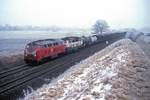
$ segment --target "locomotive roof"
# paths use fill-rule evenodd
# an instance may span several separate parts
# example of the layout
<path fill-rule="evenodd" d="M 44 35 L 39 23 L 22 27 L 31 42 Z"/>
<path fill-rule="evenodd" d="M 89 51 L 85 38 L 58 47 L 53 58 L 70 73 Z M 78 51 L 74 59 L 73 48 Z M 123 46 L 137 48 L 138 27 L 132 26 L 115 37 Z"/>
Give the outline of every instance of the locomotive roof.
<path fill-rule="evenodd" d="M 63 40 L 59 39 L 45 39 L 43 40 L 38 40 L 30 43 L 28 44 L 41 45 L 50 44 L 54 43 L 58 42 L 56 43 L 61 42 L 63 42 Z"/>
<path fill-rule="evenodd" d="M 81 38 L 79 37 L 73 36 L 71 37 L 67 37 L 61 38 L 64 40 L 77 40 Z"/>

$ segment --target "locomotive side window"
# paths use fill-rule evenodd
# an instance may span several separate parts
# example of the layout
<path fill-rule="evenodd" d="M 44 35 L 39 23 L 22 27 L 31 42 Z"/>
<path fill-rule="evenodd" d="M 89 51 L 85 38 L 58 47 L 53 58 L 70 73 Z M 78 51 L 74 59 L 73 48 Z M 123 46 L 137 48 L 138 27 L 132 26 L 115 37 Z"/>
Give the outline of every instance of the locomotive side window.
<path fill-rule="evenodd" d="M 51 47 L 52 45 L 53 44 L 48 44 L 48 47 Z"/>
<path fill-rule="evenodd" d="M 43 47 L 41 45 L 37 45 L 38 49 L 39 48 Z"/>
<path fill-rule="evenodd" d="M 56 42 L 56 45 L 58 45 L 58 42 Z"/>
<path fill-rule="evenodd" d="M 47 48 L 47 45 L 43 45 L 44 48 Z"/>
<path fill-rule="evenodd" d="M 54 42 L 54 46 L 58 45 L 57 41 L 55 44 Z"/>
<path fill-rule="evenodd" d="M 47 49 L 49 47 L 47 43 L 46 45 Z"/>
<path fill-rule="evenodd" d="M 64 43 L 60 42 L 58 43 L 61 45 Z"/>

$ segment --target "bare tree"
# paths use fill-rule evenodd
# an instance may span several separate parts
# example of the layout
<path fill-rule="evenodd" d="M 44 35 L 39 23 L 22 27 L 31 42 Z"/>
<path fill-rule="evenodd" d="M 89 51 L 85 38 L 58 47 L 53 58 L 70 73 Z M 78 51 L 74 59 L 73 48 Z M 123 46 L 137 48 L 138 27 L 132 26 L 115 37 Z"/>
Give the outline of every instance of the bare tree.
<path fill-rule="evenodd" d="M 108 23 L 104 20 L 97 20 L 95 24 L 94 24 L 92 28 L 93 28 L 93 33 L 96 34 L 100 34 L 103 35 L 101 34 L 109 28 Z"/>

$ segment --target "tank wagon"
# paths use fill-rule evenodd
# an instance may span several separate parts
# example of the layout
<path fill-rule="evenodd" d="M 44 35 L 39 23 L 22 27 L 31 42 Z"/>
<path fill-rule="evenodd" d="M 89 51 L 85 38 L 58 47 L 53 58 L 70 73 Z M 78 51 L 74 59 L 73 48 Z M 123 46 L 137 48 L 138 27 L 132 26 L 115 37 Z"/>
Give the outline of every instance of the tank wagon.
<path fill-rule="evenodd" d="M 92 42 L 90 37 L 88 37 L 82 36 L 81 38 L 83 41 L 83 47 L 89 46 Z"/>
<path fill-rule="evenodd" d="M 90 36 L 91 42 L 93 44 L 98 41 L 98 38 L 97 37 L 93 35 L 94 36 Z"/>

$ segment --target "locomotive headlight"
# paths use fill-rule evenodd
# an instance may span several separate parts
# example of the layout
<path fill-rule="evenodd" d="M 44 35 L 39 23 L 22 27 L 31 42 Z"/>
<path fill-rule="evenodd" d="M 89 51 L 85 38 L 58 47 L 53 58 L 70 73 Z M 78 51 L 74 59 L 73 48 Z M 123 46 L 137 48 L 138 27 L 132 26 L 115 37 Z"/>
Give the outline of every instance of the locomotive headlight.
<path fill-rule="evenodd" d="M 27 48 L 29 48 L 28 44 L 26 47 Z"/>
<path fill-rule="evenodd" d="M 32 55 L 36 56 L 36 51 L 34 51 L 33 50 Z"/>

